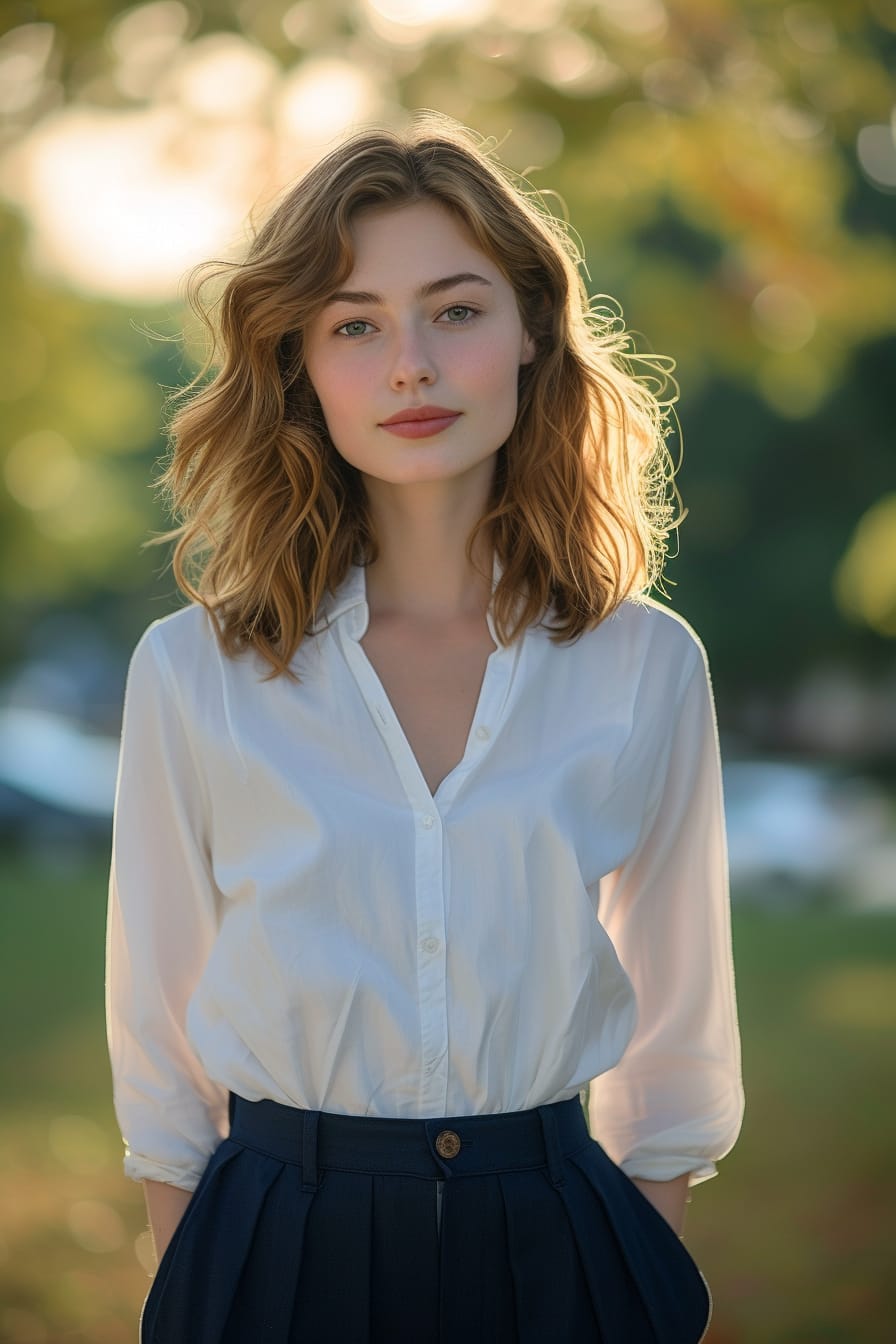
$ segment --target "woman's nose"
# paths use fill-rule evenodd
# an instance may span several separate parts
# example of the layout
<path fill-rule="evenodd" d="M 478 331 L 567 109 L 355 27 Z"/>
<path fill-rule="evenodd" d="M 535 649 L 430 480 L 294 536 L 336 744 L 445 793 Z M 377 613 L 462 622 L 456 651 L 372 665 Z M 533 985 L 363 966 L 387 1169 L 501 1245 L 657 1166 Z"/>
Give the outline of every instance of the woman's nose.
<path fill-rule="evenodd" d="M 391 384 L 393 388 L 399 389 L 417 386 L 422 383 L 430 385 L 436 381 L 437 375 L 434 360 L 422 333 L 416 326 L 409 326 L 400 330 L 396 335 L 391 368 Z"/>

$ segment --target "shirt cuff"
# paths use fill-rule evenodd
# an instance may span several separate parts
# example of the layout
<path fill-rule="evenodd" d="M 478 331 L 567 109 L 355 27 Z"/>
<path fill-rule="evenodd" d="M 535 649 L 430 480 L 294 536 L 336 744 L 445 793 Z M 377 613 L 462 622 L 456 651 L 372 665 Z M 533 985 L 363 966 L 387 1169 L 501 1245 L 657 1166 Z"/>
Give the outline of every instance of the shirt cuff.
<path fill-rule="evenodd" d="M 689 1172 L 689 1187 L 700 1183 L 717 1175 L 719 1170 L 714 1162 L 698 1159 L 693 1156 L 665 1154 L 661 1156 L 652 1157 L 648 1155 L 634 1156 L 619 1163 L 621 1170 L 630 1178 L 658 1181 L 670 1180 Z"/>
<path fill-rule="evenodd" d="M 142 1155 L 128 1152 L 124 1159 L 123 1167 L 125 1176 L 134 1181 L 150 1180 L 172 1185 L 191 1193 L 195 1190 L 203 1173 L 204 1167 L 186 1166 L 175 1166 L 164 1164 Z"/>

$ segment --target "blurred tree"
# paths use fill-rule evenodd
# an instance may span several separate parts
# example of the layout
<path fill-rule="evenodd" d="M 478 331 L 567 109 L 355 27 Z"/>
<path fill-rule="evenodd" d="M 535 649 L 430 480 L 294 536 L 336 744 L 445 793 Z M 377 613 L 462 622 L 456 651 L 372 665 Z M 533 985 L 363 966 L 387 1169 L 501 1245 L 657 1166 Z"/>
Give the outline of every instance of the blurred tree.
<path fill-rule="evenodd" d="M 124 10 L 113 1 L 20 3 L 0 43 L 2 133 L 0 275 L 6 297 L 0 377 L 6 440 L 0 583 L 9 614 L 0 657 L 20 658 L 36 617 L 60 604 L 92 604 L 128 641 L 174 593 L 159 556 L 137 550 L 148 529 L 165 525 L 148 485 L 159 453 L 162 389 L 188 377 L 175 348 L 146 339 L 141 327 L 179 328 L 178 280 L 192 260 L 239 245 L 241 219 L 299 171 L 348 122 L 400 118 L 407 109 L 437 106 L 497 140 L 501 155 L 539 189 L 555 191 L 583 241 L 592 293 L 617 296 L 641 346 L 676 357 L 684 435 L 681 487 L 690 512 L 669 570 L 672 602 L 705 634 L 719 676 L 729 688 L 788 684 L 816 660 L 838 657 L 873 670 L 892 659 L 891 628 L 857 597 L 856 528 L 894 481 L 889 393 L 896 326 L 896 161 L 889 68 L 896 46 L 895 1 L 739 0 L 334 0 L 283 7 L 275 0 L 162 0 Z"/>

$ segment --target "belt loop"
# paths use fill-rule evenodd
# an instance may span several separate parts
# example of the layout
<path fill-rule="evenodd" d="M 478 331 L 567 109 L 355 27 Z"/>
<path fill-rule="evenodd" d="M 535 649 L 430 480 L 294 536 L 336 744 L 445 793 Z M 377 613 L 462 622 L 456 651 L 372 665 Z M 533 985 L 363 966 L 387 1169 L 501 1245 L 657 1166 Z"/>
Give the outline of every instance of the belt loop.
<path fill-rule="evenodd" d="M 551 1180 L 555 1188 L 561 1187 L 565 1181 L 563 1169 L 563 1158 L 558 1137 L 556 1116 L 553 1103 L 537 1107 L 541 1121 L 545 1148 Z"/>
<path fill-rule="evenodd" d="M 320 1111 L 307 1109 L 302 1112 L 303 1125 L 302 1130 L 302 1185 L 303 1191 L 313 1191 L 317 1189 L 319 1180 L 317 1165 L 317 1138 L 318 1122 Z"/>

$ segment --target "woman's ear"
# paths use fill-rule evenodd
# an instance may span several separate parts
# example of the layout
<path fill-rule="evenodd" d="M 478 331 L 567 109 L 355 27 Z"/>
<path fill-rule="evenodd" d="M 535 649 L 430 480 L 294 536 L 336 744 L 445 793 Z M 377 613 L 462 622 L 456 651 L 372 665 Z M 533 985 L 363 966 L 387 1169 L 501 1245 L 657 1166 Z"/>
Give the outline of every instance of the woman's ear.
<path fill-rule="evenodd" d="M 521 349 L 520 364 L 522 365 L 531 363 L 534 359 L 536 354 L 536 345 L 534 340 L 524 329 Z"/>
<path fill-rule="evenodd" d="M 534 313 L 530 310 L 530 316 L 535 329 L 547 334 L 551 328 L 551 298 L 547 290 L 542 290 L 535 298 L 536 309 Z M 537 343 L 524 325 L 520 361 L 521 365 L 533 362 L 537 353 Z M 523 315 L 521 304 L 521 317 Z"/>

